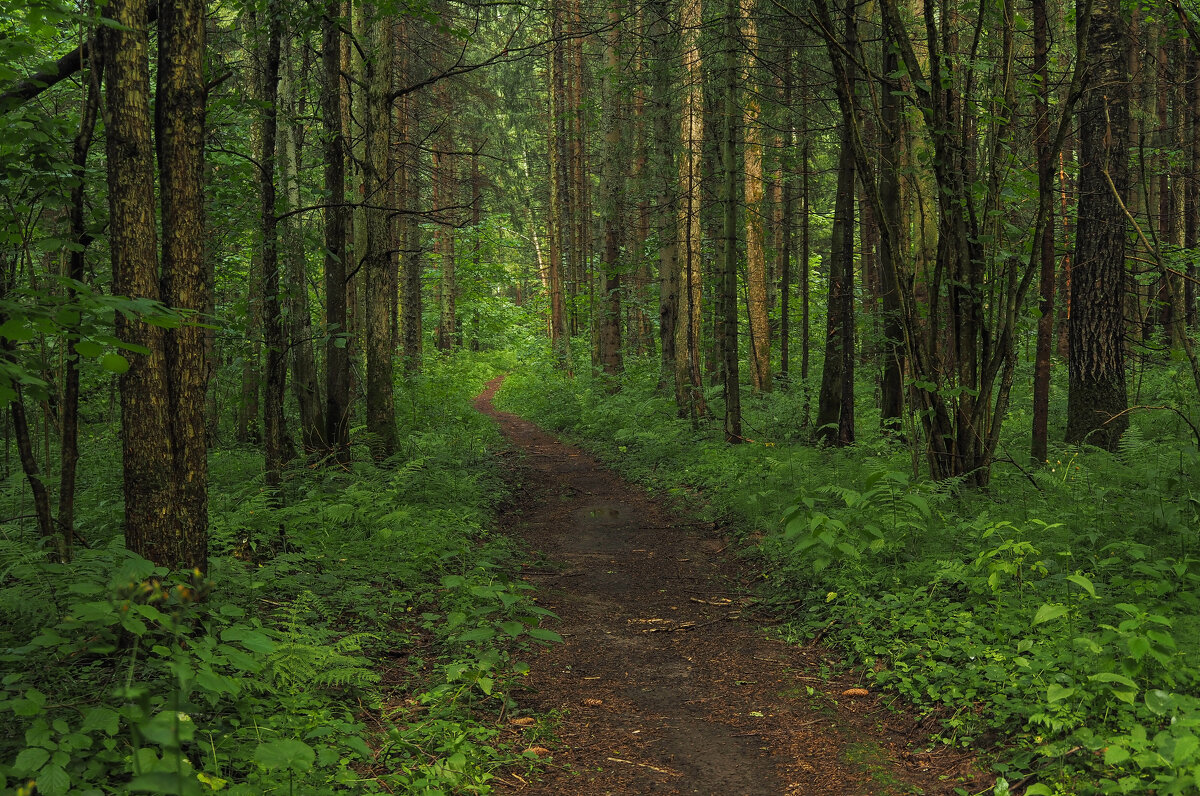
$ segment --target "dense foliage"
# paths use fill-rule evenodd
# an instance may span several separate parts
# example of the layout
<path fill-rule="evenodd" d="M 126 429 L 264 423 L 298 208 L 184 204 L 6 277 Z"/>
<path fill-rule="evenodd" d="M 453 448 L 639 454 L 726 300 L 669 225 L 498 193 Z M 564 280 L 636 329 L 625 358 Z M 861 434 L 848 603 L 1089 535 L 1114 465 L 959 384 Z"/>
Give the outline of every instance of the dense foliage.
<path fill-rule="evenodd" d="M 411 419 L 404 451 L 380 466 L 357 459 L 348 469 L 295 467 L 287 472 L 287 507 L 273 508 L 263 488 L 261 454 L 241 447 L 214 450 L 213 558 L 209 573 L 173 576 L 122 549 L 119 532 L 120 507 L 112 505 L 112 427 L 98 424 L 86 448 L 93 480 L 81 494 L 80 522 L 91 544 L 68 563 L 54 563 L 35 535 L 6 527 L 0 556 L 0 789 L 55 794 L 173 793 L 314 794 L 351 790 L 437 794 L 487 792 L 492 770 L 518 762 L 521 752 L 501 739 L 498 718 L 516 707 L 508 692 L 530 647 L 559 637 L 539 624 L 549 613 L 537 605 L 526 584 L 511 579 L 513 543 L 491 531 L 492 510 L 507 492 L 494 463 L 497 431 L 468 402 L 504 360 L 463 355 L 431 361 L 423 375 L 406 383 L 402 403 Z M 6 512 L 20 512 L 22 483 L 11 472 L 4 495 Z"/>
<path fill-rule="evenodd" d="M 915 475 L 914 452 L 900 439 L 872 432 L 849 448 L 815 447 L 803 440 L 811 384 L 761 396 L 743 408 L 751 444 L 727 446 L 716 429 L 678 418 L 674 402 L 657 391 L 655 363 L 630 362 L 618 393 L 583 369 L 572 380 L 532 353 L 498 394 L 501 404 L 577 437 L 622 471 L 714 519 L 742 540 L 763 575 L 763 589 L 784 617 L 782 636 L 800 643 L 815 636 L 840 649 L 862 677 L 899 695 L 893 709 L 915 707 L 942 744 L 981 749 L 997 746 L 996 768 L 1004 781 L 1028 785 L 1025 794 L 1193 793 L 1200 780 L 1200 558 L 1195 529 L 1200 519 L 1200 455 L 1183 422 L 1169 411 L 1137 414 L 1117 453 L 1058 445 L 1045 469 L 999 464 L 986 492 Z M 1142 396 L 1176 398 L 1176 364 L 1158 364 L 1143 373 Z M 1065 414 L 1061 386 L 1053 392 L 1052 415 L 1061 425 Z M 877 428 L 864 404 L 862 429 Z M 1020 450 L 1020 440 L 1012 434 L 1004 443 Z"/>

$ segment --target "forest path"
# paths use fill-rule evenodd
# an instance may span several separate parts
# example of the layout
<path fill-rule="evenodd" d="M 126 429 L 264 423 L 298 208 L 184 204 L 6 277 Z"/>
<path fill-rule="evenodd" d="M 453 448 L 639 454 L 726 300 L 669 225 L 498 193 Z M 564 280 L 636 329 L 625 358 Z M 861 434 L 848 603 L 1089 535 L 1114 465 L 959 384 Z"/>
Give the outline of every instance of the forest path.
<path fill-rule="evenodd" d="M 552 625 L 566 640 L 538 655 L 517 699 L 524 711 L 561 714 L 555 739 L 530 739 L 531 744 L 551 747 L 552 763 L 533 783 L 508 773 L 500 781 L 500 792 L 565 796 L 601 794 L 828 795 L 952 794 L 967 758 L 909 753 L 906 746 L 916 735 L 912 722 L 887 710 L 874 696 L 856 697 L 842 693 L 857 683 L 829 675 L 827 653 L 818 648 L 789 646 L 769 639 L 746 617 L 753 603 L 733 562 L 723 555 L 726 541 L 711 530 L 674 515 L 581 450 L 562 443 L 526 420 L 496 410 L 490 402 L 502 379 L 498 378 L 476 399 L 475 408 L 495 419 L 510 444 L 527 455 L 513 465 L 520 485 L 513 505 L 500 521 L 547 560 L 526 566 L 523 578 L 539 586 L 539 603 L 563 619 Z"/>

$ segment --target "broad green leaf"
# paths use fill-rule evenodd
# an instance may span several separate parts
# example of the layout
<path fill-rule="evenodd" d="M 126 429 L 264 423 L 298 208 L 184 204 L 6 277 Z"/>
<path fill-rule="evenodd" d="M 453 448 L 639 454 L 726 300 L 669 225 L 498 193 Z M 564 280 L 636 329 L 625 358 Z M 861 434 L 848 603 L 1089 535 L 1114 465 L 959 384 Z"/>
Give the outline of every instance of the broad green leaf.
<path fill-rule="evenodd" d="M 65 796 L 70 789 L 70 777 L 63 767 L 56 764 L 50 764 L 41 770 L 37 778 L 38 793 L 44 796 Z"/>
<path fill-rule="evenodd" d="M 109 352 L 100 358 L 100 364 L 104 369 L 116 374 L 123 374 L 129 370 L 130 364 L 128 360 L 123 356 L 114 352 Z"/>
<path fill-rule="evenodd" d="M 1053 796 L 1053 791 L 1047 786 L 1041 783 L 1037 783 L 1028 787 L 1024 792 L 1025 796 Z"/>
<path fill-rule="evenodd" d="M 458 641 L 463 642 L 480 642 L 492 639 L 495 635 L 495 629 L 491 627 L 480 627 L 468 631 L 458 636 Z"/>
<path fill-rule="evenodd" d="M 1060 604 L 1046 603 L 1039 608 L 1034 616 L 1032 624 L 1035 626 L 1062 617 L 1068 613 L 1068 608 Z"/>
<path fill-rule="evenodd" d="M 1077 690 L 1073 687 L 1067 686 L 1063 686 L 1056 684 L 1050 684 L 1047 689 L 1047 702 L 1052 703 L 1068 698 Z"/>
<path fill-rule="evenodd" d="M 1146 692 L 1144 699 L 1147 709 L 1152 713 L 1159 716 L 1165 715 L 1175 706 L 1175 699 L 1173 695 L 1163 690 L 1157 689 Z"/>
<path fill-rule="evenodd" d="M 1200 738 L 1194 735 L 1189 734 L 1182 735 L 1174 739 L 1174 749 L 1171 757 L 1171 761 L 1174 766 L 1182 768 L 1182 767 L 1195 761 L 1192 760 L 1198 748 L 1200 750 Z"/>
<path fill-rule="evenodd" d="M 315 760 L 315 752 L 308 744 L 296 739 L 285 739 L 271 742 L 260 743 L 255 751 L 254 760 L 269 770 L 280 769 L 288 769 L 298 772 L 306 771 L 312 768 Z"/>
<path fill-rule="evenodd" d="M 564 639 L 561 635 L 549 629 L 537 627 L 529 628 L 528 635 L 538 640 L 557 643 L 563 643 Z"/>
<path fill-rule="evenodd" d="M 1091 580 L 1084 576 L 1079 574 L 1071 574 L 1066 576 L 1067 580 L 1078 585 L 1090 594 L 1091 597 L 1096 598 L 1097 596 L 1095 588 Z"/>
<path fill-rule="evenodd" d="M 80 340 L 74 344 L 75 351 L 81 356 L 88 358 L 92 358 L 100 355 L 104 350 L 104 346 L 93 341 L 87 340 Z"/>
<path fill-rule="evenodd" d="M 513 637 L 519 636 L 525 629 L 525 624 L 518 621 L 513 621 L 509 620 L 500 624 L 500 627 L 508 634 Z"/>
<path fill-rule="evenodd" d="M 87 732 L 99 729 L 108 735 L 116 735 L 119 730 L 119 714 L 110 708 L 99 706 L 90 709 L 85 715 L 81 731 Z"/>
<path fill-rule="evenodd" d="M 17 757 L 14 766 L 14 771 L 20 773 L 27 774 L 31 774 L 37 771 L 49 760 L 50 754 L 48 750 L 38 747 L 31 747 L 23 750 Z"/>
<path fill-rule="evenodd" d="M 1118 765 L 1126 761 L 1130 758 L 1130 752 L 1125 748 L 1116 744 L 1107 746 L 1104 755 L 1104 761 L 1106 765 Z"/>

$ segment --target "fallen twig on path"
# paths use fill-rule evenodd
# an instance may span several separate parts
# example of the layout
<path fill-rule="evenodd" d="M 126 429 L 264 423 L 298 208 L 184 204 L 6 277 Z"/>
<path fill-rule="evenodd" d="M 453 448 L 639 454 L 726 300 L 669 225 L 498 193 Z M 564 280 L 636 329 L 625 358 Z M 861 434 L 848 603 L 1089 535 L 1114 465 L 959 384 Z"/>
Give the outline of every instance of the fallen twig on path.
<path fill-rule="evenodd" d="M 607 757 L 605 760 L 633 765 L 649 769 L 659 773 L 665 774 L 671 776 L 681 776 L 680 772 L 672 771 L 667 769 L 663 769 L 649 764 L 613 757 Z"/>

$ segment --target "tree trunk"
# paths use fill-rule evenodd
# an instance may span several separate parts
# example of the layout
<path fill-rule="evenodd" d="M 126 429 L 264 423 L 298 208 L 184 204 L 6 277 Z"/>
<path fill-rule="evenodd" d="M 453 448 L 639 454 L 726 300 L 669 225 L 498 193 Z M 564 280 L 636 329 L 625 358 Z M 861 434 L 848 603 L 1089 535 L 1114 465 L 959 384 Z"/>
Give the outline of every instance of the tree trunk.
<path fill-rule="evenodd" d="M 841 126 L 834 215 L 830 251 L 826 346 L 816 425 L 816 438 L 829 444 L 846 445 L 854 441 L 854 356 L 853 265 L 856 164 L 851 129 L 847 123 Z M 852 0 L 847 0 L 845 15 L 845 50 L 851 54 L 857 51 L 857 29 Z M 852 98 L 855 90 L 854 69 L 847 58 L 846 73 L 847 91 Z"/>
<path fill-rule="evenodd" d="M 722 117 L 721 154 L 722 166 L 721 197 L 723 208 L 723 239 L 719 305 L 721 309 L 723 339 L 721 372 L 725 406 L 724 417 L 724 436 L 727 443 L 742 443 L 739 371 L 738 325 L 737 220 L 737 165 L 734 120 L 738 110 L 738 43 L 737 38 L 738 0 L 727 0 L 724 37 L 725 53 L 724 113 Z M 761 211 L 761 145 L 758 146 L 758 187 L 751 189 L 749 164 L 746 172 L 747 230 L 750 235 L 749 207 L 752 191 L 757 191 L 756 212 Z M 751 332 L 753 344 L 754 307 L 752 298 L 751 315 Z M 761 260 L 762 227 L 759 219 L 758 231 Z M 747 161 L 751 160 L 749 140 L 747 146 Z M 742 12 L 748 18 L 749 8 Z M 745 135 L 752 136 L 748 126 Z M 759 273 L 765 282 L 765 274 Z M 752 361 L 752 369 L 758 366 Z"/>
<path fill-rule="evenodd" d="M 564 244 L 572 237 L 567 233 L 572 224 L 568 216 L 570 205 L 567 201 L 568 149 L 567 131 L 568 127 L 563 31 L 561 1 L 555 0 L 551 6 L 551 38 L 548 68 L 550 112 L 548 127 L 549 214 L 549 247 L 546 280 L 548 284 L 550 303 L 549 333 L 554 362 L 559 369 L 570 369 L 569 336 L 564 289 L 564 251 L 569 253 L 570 247 Z"/>
<path fill-rule="evenodd" d="M 305 453 L 311 455 L 325 449 L 325 422 L 322 411 L 314 349 L 311 316 L 308 297 L 307 258 L 303 215 L 293 215 L 284 221 L 284 234 L 288 284 L 285 292 L 288 320 L 289 349 L 291 353 L 292 385 L 299 410 L 302 440 Z M 288 58 L 281 80 L 281 103 L 295 121 L 280 128 L 280 135 L 283 151 L 281 160 L 288 210 L 295 210 L 301 207 L 299 176 L 303 165 L 303 126 L 298 120 L 307 114 L 304 98 L 296 83 L 294 58 Z"/>
<path fill-rule="evenodd" d="M 680 208 L 678 242 L 680 249 L 680 320 L 677 325 L 676 346 L 676 369 L 677 401 L 681 412 L 695 420 L 707 415 L 707 407 L 703 398 L 700 357 L 702 314 L 702 284 L 701 237 L 701 164 L 703 136 L 703 83 L 699 42 L 701 19 L 701 0 L 684 0 L 681 11 L 682 45 L 685 84 L 683 90 L 681 121 L 682 156 L 680 160 Z"/>
<path fill-rule="evenodd" d="M 679 313 L 679 270 L 677 236 L 678 211 L 676 201 L 679 182 L 676 168 L 674 138 L 671 132 L 672 112 L 670 64 L 673 56 L 670 16 L 666 0 L 652 0 L 648 10 L 651 15 L 651 99 L 654 117 L 653 126 L 656 179 L 658 183 L 656 214 L 659 245 L 658 271 L 659 277 L 659 330 L 661 365 L 658 387 L 662 391 L 676 392 L 677 352 L 676 342 Z"/>
<path fill-rule="evenodd" d="M 287 439 L 284 416 L 284 402 L 286 385 L 286 346 L 280 298 L 279 248 L 275 177 L 276 167 L 276 141 L 278 122 L 278 92 L 282 23 L 279 0 L 269 0 L 267 12 L 267 35 L 261 80 L 261 113 L 262 136 L 259 158 L 260 237 L 263 299 L 262 308 L 266 362 L 263 402 L 263 418 L 266 485 L 275 500 L 281 499 L 282 470 L 289 457 L 290 443 Z"/>
<path fill-rule="evenodd" d="M 324 212 L 324 256 L 327 341 L 325 350 L 326 370 L 325 438 L 332 460 L 342 465 L 349 463 L 350 364 L 347 346 L 346 241 L 345 176 L 343 110 L 341 86 L 341 34 L 339 26 L 341 0 L 327 0 L 322 27 L 322 61 L 323 69 L 321 95 L 324 138 L 324 186 L 329 205 Z"/>
<path fill-rule="evenodd" d="M 620 232 L 622 209 L 622 195 L 625 187 L 622 145 L 622 110 L 618 94 L 618 81 L 620 66 L 618 55 L 620 24 L 620 10 L 615 7 L 610 9 L 608 19 L 609 27 L 605 49 L 605 67 L 602 86 L 602 94 L 605 102 L 607 127 L 604 144 L 604 178 L 601 183 L 604 235 L 603 279 L 604 287 L 599 333 L 600 359 L 603 371 L 612 377 L 622 371 L 621 332 L 621 289 Z"/>
<path fill-rule="evenodd" d="M 1114 451 L 1128 424 L 1125 374 L 1124 323 L 1126 224 L 1122 203 L 1128 187 L 1128 141 L 1125 137 L 1129 118 L 1126 39 L 1122 36 L 1120 5 L 1114 0 L 1100 0 L 1094 5 L 1090 20 L 1082 16 L 1077 24 L 1088 24 L 1089 79 L 1079 114 L 1080 143 L 1079 216 L 1071 283 L 1071 314 L 1069 322 L 1069 384 L 1066 441 L 1076 443 L 1089 443 Z"/>
<path fill-rule="evenodd" d="M 1046 216 L 1039 240 L 1034 241 L 1039 272 L 1040 313 L 1037 323 L 1031 449 L 1032 463 L 1038 464 L 1047 460 L 1049 393 L 1053 336 L 1055 287 L 1054 216 L 1053 211 Z M 1034 51 L 1033 56 L 1033 71 L 1037 78 L 1037 99 L 1035 105 L 1034 141 L 1037 151 L 1037 162 L 1039 195 L 1047 204 L 1054 187 L 1054 164 L 1050 144 L 1049 117 L 1049 32 L 1045 0 L 1033 0 Z"/>
<path fill-rule="evenodd" d="M 86 167 L 99 111 L 100 95 L 99 84 L 103 68 L 100 42 L 101 33 L 96 33 L 86 44 L 92 70 L 88 77 L 87 90 L 78 132 L 73 142 L 72 169 L 76 181 L 71 190 L 69 217 L 71 239 L 76 245 L 69 255 L 68 278 L 81 285 L 86 277 L 85 247 L 91 242 L 86 230 L 85 207 Z M 73 544 L 75 492 L 78 457 L 78 435 L 80 380 L 78 355 L 71 349 L 79 335 L 72 334 L 67 337 L 67 349 L 64 367 L 61 421 L 60 482 L 59 490 L 58 529 L 62 535 L 60 542 L 60 558 L 68 558 Z M 77 294 L 72 285 L 67 291 L 72 301 Z"/>
<path fill-rule="evenodd" d="M 751 386 L 755 392 L 769 392 L 772 387 L 771 364 L 771 337 L 769 323 L 768 285 L 766 261 L 762 129 L 759 119 L 760 107 L 756 92 L 758 81 L 754 80 L 758 48 L 757 26 L 754 17 L 754 0 L 741 0 L 741 11 L 746 54 L 741 79 L 747 88 L 743 109 L 745 225 L 746 230 L 747 292 L 749 322 Z M 727 97 L 727 113 L 736 113 L 736 102 L 730 105 Z M 736 329 L 725 339 L 736 341 Z M 731 146 L 728 138 L 723 145 Z M 728 229 L 724 235 L 731 238 Z M 730 211 L 726 209 L 726 222 Z M 735 236 L 731 242 L 736 244 Z"/>
<path fill-rule="evenodd" d="M 375 15 L 374 8 L 363 9 L 369 25 L 367 73 L 367 93 L 364 111 L 366 155 L 364 162 L 365 197 L 370 206 L 363 211 L 366 224 L 365 278 L 366 424 L 371 440 L 372 455 L 378 460 L 391 456 L 396 451 L 397 435 L 393 391 L 394 374 L 391 340 L 391 250 L 392 237 L 387 200 L 390 177 L 390 144 L 391 116 L 389 96 L 391 91 L 392 33 L 389 17 Z"/>

